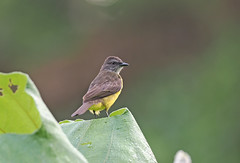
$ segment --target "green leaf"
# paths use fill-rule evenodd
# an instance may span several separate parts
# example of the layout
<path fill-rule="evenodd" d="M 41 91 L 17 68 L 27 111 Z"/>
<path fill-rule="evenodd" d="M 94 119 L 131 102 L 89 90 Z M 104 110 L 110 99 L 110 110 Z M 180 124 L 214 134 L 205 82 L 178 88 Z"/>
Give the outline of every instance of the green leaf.
<path fill-rule="evenodd" d="M 40 114 L 39 113 L 36 108 L 34 101 L 25 91 L 25 90 L 27 83 L 27 76 L 19 74 L 14 74 L 16 75 L 10 74 L 8 75 L 0 74 L 0 88 L 1 92 L 0 101 L 0 134 L 5 133 L 17 133 L 21 134 L 26 133 L 32 133 L 36 130 L 40 128 L 41 124 Z"/>
<path fill-rule="evenodd" d="M 87 162 L 83 155 L 73 147 L 50 112 L 42 100 L 37 89 L 29 77 L 25 74 L 17 72 L 8 74 L 0 73 L 0 126 L 1 130 L 0 141 L 0 162 L 7 162 L 36 163 L 41 162 L 48 163 Z"/>
<path fill-rule="evenodd" d="M 126 108 L 122 108 L 120 109 L 119 109 L 115 111 L 114 111 L 109 115 L 110 117 L 118 115 L 121 115 L 126 111 L 128 110 Z"/>
<path fill-rule="evenodd" d="M 64 121 L 60 121 L 59 124 L 68 123 L 75 122 L 71 120 L 62 120 Z"/>
<path fill-rule="evenodd" d="M 113 162 L 129 162 L 146 163 L 157 162 L 145 138 L 136 122 L 134 118 L 128 109 L 124 108 L 116 111 L 112 113 L 110 117 L 98 119 L 81 121 L 80 122 L 62 123 L 61 126 L 63 130 L 68 137 L 71 143 L 87 158 L 89 162 L 93 163 L 106 162 L 112 163 Z"/>

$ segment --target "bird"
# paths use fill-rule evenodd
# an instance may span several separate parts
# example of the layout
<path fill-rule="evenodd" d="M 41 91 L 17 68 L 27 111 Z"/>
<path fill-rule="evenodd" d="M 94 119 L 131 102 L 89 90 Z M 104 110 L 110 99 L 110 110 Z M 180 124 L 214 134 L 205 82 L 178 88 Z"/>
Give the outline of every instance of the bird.
<path fill-rule="evenodd" d="M 124 67 L 130 65 L 127 63 L 122 61 L 119 57 L 114 56 L 110 56 L 105 59 L 105 60 L 98 74 L 90 84 L 90 85 L 87 92 L 83 97 L 82 105 L 70 116 L 72 117 L 84 114 L 88 109 L 93 115 L 94 113 L 95 119 L 100 113 L 100 111 L 105 110 L 107 116 L 109 116 L 108 112 L 111 106 L 114 104 L 121 92 L 123 87 L 123 80 L 121 76 L 120 77 L 120 73 L 123 68 Z"/>

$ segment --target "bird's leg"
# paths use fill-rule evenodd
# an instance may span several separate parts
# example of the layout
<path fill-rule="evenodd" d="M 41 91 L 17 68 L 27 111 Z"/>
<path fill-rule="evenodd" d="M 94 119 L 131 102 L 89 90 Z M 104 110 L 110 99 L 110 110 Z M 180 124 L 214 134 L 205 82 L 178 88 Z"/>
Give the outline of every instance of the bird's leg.
<path fill-rule="evenodd" d="M 109 118 L 109 115 L 107 109 L 105 109 L 107 115 Z"/>
<path fill-rule="evenodd" d="M 94 109 L 93 112 L 96 120 L 97 117 Z"/>

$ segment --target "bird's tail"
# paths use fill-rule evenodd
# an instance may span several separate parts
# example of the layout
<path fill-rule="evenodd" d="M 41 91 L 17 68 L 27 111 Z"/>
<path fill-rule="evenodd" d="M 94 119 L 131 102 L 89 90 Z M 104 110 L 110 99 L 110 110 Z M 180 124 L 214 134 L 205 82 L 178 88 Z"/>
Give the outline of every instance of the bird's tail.
<path fill-rule="evenodd" d="M 87 102 L 88 103 L 83 103 L 82 106 L 77 109 L 71 116 L 72 117 L 79 115 L 84 114 L 92 104 L 91 104 Z"/>

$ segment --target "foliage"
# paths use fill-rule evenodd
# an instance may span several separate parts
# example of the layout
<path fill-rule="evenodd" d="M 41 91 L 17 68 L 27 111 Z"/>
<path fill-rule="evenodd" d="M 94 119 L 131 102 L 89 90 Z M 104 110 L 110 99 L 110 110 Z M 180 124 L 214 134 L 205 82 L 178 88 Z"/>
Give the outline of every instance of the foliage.
<path fill-rule="evenodd" d="M 71 142 L 79 151 L 85 155 L 89 162 L 93 163 L 104 162 L 110 162 L 108 163 L 117 162 L 131 162 L 146 163 L 157 162 L 146 140 L 141 131 L 134 118 L 128 109 L 122 108 L 110 114 L 110 117 L 76 122 L 72 121 L 68 121 L 61 124 L 63 130 L 68 137 Z"/>
<path fill-rule="evenodd" d="M 33 99 L 25 90 L 27 81 L 27 77 L 23 75 L 5 75 L 1 74 L 0 83 L 0 92 L 1 90 L 0 99 L 0 112 L 0 121 L 1 119 L 0 128 L 0 134 L 5 133 L 17 133 L 21 134 L 26 133 L 32 133 L 36 130 L 40 128 L 42 122 L 41 121 L 40 116 Z"/>
<path fill-rule="evenodd" d="M 45 105 L 40 96 L 37 89 L 29 77 L 25 74 L 17 72 L 15 73 L 6 74 L 0 73 L 0 123 L 0 162 L 25 162 L 23 163 L 42 162 L 48 163 L 57 162 L 59 163 L 64 162 L 87 162 L 80 152 L 77 151 L 70 143 L 58 124 Z"/>

